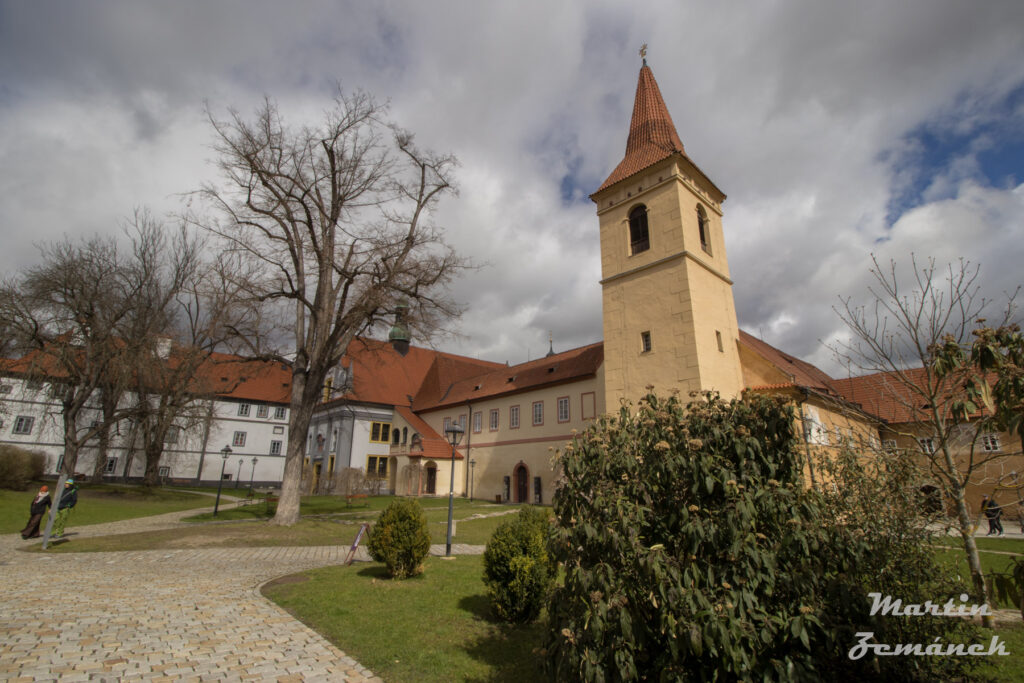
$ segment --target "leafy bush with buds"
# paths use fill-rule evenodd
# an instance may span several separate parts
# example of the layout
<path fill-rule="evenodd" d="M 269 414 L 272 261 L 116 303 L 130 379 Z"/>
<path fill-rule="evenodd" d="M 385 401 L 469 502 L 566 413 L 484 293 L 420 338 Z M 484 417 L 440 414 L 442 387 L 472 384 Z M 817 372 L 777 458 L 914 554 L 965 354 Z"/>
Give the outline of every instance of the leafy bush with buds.
<path fill-rule="evenodd" d="M 555 559 L 565 564 L 565 585 L 555 590 L 549 609 L 548 654 L 558 680 L 819 680 L 825 672 L 872 678 L 879 674 L 871 657 L 853 662 L 845 655 L 856 642 L 849 629 L 861 629 L 867 598 L 849 578 L 870 549 L 865 543 L 848 544 L 851 533 L 822 524 L 827 517 L 822 496 L 803 487 L 801 456 L 793 435 L 794 410 L 785 401 L 755 396 L 727 403 L 705 394 L 684 407 L 676 396 L 665 399 L 650 395 L 641 400 L 634 413 L 625 405 L 617 417 L 606 418 L 573 440 L 558 460 L 564 477 L 554 499 L 555 524 L 551 544 Z"/>

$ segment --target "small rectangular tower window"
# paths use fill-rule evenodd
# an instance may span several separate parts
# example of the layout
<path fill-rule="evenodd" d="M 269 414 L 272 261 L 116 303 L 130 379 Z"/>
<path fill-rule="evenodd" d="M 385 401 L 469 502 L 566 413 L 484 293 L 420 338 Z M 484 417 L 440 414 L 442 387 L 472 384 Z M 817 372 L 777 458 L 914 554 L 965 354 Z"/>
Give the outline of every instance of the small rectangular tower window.
<path fill-rule="evenodd" d="M 650 352 L 652 348 L 652 344 L 651 335 L 650 331 L 641 332 L 641 352 L 646 353 Z"/>
<path fill-rule="evenodd" d="M 722 336 L 720 331 L 715 331 L 717 346 L 719 351 L 724 353 L 724 350 Z"/>
<path fill-rule="evenodd" d="M 634 208 L 629 214 L 630 255 L 634 255 L 650 249 L 650 245 L 648 224 L 646 207 L 641 205 Z"/>

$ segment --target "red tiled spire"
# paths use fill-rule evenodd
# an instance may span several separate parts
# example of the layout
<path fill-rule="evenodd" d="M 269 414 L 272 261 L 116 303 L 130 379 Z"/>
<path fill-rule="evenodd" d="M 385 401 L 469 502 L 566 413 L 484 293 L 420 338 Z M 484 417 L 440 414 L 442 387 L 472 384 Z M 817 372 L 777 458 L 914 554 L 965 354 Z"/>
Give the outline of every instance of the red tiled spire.
<path fill-rule="evenodd" d="M 683 145 L 677 133 L 652 72 L 645 62 L 640 71 L 630 129 L 624 158 L 596 192 L 598 192 L 676 153 L 685 154 Z"/>

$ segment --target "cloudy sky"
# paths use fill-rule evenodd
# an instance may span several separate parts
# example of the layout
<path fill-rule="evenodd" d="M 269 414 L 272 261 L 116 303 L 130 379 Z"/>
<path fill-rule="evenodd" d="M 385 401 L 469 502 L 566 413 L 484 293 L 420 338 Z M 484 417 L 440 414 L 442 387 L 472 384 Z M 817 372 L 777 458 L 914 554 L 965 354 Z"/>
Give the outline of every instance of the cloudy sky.
<path fill-rule="evenodd" d="M 458 281 L 453 294 L 468 307 L 455 339 L 439 340 L 442 349 L 515 364 L 545 353 L 550 330 L 558 351 L 601 339 L 597 218 L 589 196 L 623 157 L 642 44 L 689 156 L 727 193 L 724 224 L 740 327 L 837 374 L 824 345 L 844 332 L 832 309 L 839 296 L 865 296 L 871 255 L 908 264 L 910 253 L 947 262 L 962 257 L 982 265 L 982 285 L 994 297 L 1024 281 L 1024 3 L 1014 0 L 977 3 L 905 0 L 736 2 L 666 1 L 370 2 L 150 1 L 0 2 L 0 270 L 5 275 L 36 259 L 38 242 L 114 230 L 138 206 L 162 213 L 180 209 L 180 196 L 214 176 L 205 109 L 253 111 L 265 94 L 275 98 L 291 123 L 315 123 L 339 84 L 390 100 L 392 119 L 416 133 L 419 144 L 458 155 L 460 196 L 443 204 L 436 218 L 459 251 L 485 266 Z"/>

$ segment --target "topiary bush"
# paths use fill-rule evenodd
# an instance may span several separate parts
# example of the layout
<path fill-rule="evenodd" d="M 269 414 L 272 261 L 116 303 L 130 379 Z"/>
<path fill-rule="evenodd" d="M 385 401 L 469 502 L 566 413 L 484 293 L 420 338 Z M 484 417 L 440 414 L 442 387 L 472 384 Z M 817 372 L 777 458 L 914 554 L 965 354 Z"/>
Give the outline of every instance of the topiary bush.
<path fill-rule="evenodd" d="M 484 555 L 484 581 L 494 611 L 500 618 L 513 623 L 527 623 L 537 618 L 548 599 L 554 580 L 554 567 L 546 548 L 549 524 L 547 515 L 540 510 L 530 507 L 522 507 L 515 519 L 501 523 L 487 544 Z"/>
<path fill-rule="evenodd" d="M 782 400 L 755 396 L 727 403 L 707 393 L 685 406 L 675 396 L 665 399 L 648 394 L 633 412 L 625 405 L 617 417 L 605 418 L 575 439 L 558 458 L 563 477 L 554 497 L 555 523 L 550 540 L 554 559 L 565 564 L 564 585 L 555 589 L 549 607 L 547 650 L 556 680 L 819 680 L 823 679 L 884 680 L 893 660 L 915 659 L 914 678 L 929 679 L 928 667 L 945 667 L 955 657 L 868 657 L 854 661 L 847 657 L 857 631 L 878 631 L 879 622 L 868 622 L 862 568 L 873 547 L 854 540 L 858 534 L 833 525 L 822 496 L 803 487 L 801 451 L 793 436 L 793 408 Z M 939 625 L 931 636 L 946 635 L 948 627 Z M 879 630 L 877 642 L 888 642 Z"/>
<path fill-rule="evenodd" d="M 391 577 L 401 579 L 418 574 L 422 569 L 422 563 L 429 553 L 430 541 L 426 518 L 421 507 L 416 500 L 405 498 L 398 498 L 387 506 L 369 532 L 368 549 L 371 556 L 374 560 L 385 564 Z"/>
<path fill-rule="evenodd" d="M 47 457 L 40 451 L 30 451 L 16 446 L 4 445 L 0 448 L 0 488 L 16 490 L 25 490 L 33 480 L 39 480 L 44 472 Z"/>

